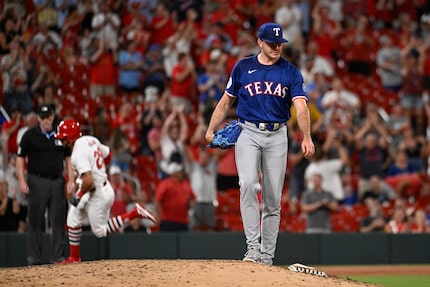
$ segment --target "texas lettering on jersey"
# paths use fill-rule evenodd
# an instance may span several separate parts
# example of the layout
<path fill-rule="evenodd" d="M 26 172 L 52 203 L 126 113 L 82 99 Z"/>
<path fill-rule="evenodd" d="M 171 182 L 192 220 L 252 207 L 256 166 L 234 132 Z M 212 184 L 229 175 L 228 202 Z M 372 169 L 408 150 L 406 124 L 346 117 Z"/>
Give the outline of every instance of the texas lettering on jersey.
<path fill-rule="evenodd" d="M 258 95 L 263 94 L 276 96 L 284 98 L 286 96 L 288 89 L 288 87 L 282 87 L 281 83 L 275 84 L 274 86 L 274 82 L 262 81 L 257 81 L 248 84 L 244 86 L 245 90 L 247 90 L 250 96 Z"/>
<path fill-rule="evenodd" d="M 281 57 L 274 65 L 267 66 L 259 63 L 256 55 L 241 59 L 234 67 L 226 87 L 226 93 L 231 96 L 239 98 L 236 111 L 237 116 L 242 119 L 253 122 L 286 122 L 290 117 L 290 109 L 293 99 L 299 97 L 307 98 L 304 82 L 299 70 L 293 65 Z"/>

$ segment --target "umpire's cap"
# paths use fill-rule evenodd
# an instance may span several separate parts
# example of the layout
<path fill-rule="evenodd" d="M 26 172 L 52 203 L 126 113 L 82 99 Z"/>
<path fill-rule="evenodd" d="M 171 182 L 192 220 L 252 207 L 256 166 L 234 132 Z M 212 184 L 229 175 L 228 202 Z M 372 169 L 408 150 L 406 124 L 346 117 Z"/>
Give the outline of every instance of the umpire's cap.
<path fill-rule="evenodd" d="M 54 114 L 54 110 L 53 110 L 52 106 L 48 105 L 41 105 L 38 109 L 37 111 L 38 115 L 42 118 L 46 118 Z"/>
<path fill-rule="evenodd" d="M 283 38 L 283 32 L 282 28 L 279 24 L 270 22 L 261 25 L 258 31 L 258 38 L 265 42 L 272 44 L 277 44 L 289 42 L 287 40 Z"/>

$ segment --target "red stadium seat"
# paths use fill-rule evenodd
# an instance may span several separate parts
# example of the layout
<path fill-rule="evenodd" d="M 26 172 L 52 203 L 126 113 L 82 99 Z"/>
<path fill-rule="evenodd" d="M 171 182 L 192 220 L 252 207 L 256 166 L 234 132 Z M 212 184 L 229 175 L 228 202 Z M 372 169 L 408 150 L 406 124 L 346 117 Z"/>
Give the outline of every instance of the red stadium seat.
<path fill-rule="evenodd" d="M 357 214 L 355 214 L 356 211 L 352 209 L 346 208 L 341 208 L 339 211 L 331 213 L 330 217 L 332 226 L 332 231 L 335 232 L 356 232 L 359 230 L 360 222 L 362 217 Z"/>
<path fill-rule="evenodd" d="M 224 214 L 223 217 L 225 224 L 226 228 L 231 231 L 237 231 L 242 232 L 243 230 L 243 225 L 242 220 L 240 215 L 230 214 Z"/>
<path fill-rule="evenodd" d="M 217 194 L 218 206 L 216 210 L 217 214 L 240 214 L 239 192 L 239 190 L 237 189 L 230 189 L 223 193 L 219 193 Z"/>
<path fill-rule="evenodd" d="M 305 232 L 306 226 L 306 216 L 302 214 L 297 215 L 281 216 L 280 230 L 282 231 L 294 233 L 300 233 Z"/>
<path fill-rule="evenodd" d="M 355 204 L 350 211 L 350 215 L 358 220 L 360 220 L 364 218 L 369 215 L 369 211 L 367 207 L 365 205 L 361 204 Z"/>
<path fill-rule="evenodd" d="M 135 157 L 134 157 L 131 163 L 131 173 L 137 177 L 140 181 L 153 180 L 158 179 L 158 169 L 156 160 L 154 156 L 146 155 L 139 155 Z"/>

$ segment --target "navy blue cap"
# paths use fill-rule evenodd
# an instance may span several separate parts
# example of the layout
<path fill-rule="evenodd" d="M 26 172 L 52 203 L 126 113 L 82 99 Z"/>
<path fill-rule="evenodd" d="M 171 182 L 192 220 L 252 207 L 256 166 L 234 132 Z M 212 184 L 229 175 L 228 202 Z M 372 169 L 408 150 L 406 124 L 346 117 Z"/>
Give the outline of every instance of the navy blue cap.
<path fill-rule="evenodd" d="M 265 42 L 272 44 L 276 44 L 289 42 L 287 40 L 283 38 L 283 32 L 282 28 L 279 24 L 270 22 L 269 22 L 260 26 L 260 27 L 258 31 L 258 38 Z"/>
<path fill-rule="evenodd" d="M 55 113 L 54 112 L 54 111 L 52 107 L 53 106 L 47 105 L 41 105 L 38 109 L 38 111 L 37 112 L 40 117 L 45 118 L 50 116 Z"/>

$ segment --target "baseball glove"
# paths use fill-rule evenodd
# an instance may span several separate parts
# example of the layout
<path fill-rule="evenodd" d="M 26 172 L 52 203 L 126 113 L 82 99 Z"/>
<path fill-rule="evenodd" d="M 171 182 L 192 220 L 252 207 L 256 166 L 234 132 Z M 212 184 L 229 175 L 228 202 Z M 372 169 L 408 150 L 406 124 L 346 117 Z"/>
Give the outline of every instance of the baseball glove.
<path fill-rule="evenodd" d="M 242 128 L 240 124 L 235 120 L 233 120 L 221 129 L 215 132 L 213 141 L 208 146 L 212 148 L 228 149 L 234 146 L 240 134 Z"/>

